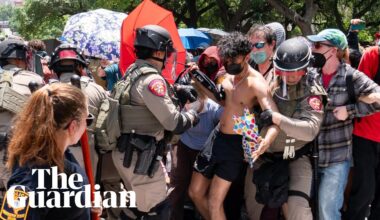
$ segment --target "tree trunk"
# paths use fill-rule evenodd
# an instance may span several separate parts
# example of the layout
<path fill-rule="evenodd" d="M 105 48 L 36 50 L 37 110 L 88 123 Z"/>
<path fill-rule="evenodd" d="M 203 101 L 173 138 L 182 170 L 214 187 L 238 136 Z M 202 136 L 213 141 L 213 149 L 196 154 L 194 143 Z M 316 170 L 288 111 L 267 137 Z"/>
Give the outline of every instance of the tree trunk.
<path fill-rule="evenodd" d="M 221 18 L 224 28 L 225 31 L 234 31 L 238 29 L 241 29 L 241 24 L 242 20 L 247 13 L 251 13 L 249 12 L 251 11 L 246 9 L 249 8 L 251 1 L 249 0 L 241 0 L 238 7 L 236 11 L 232 12 L 229 8 L 230 8 L 228 4 L 225 0 L 216 0 L 216 2 L 219 8 L 220 12 Z"/>
<path fill-rule="evenodd" d="M 190 16 L 188 20 L 187 27 L 197 28 L 198 16 L 197 12 L 196 0 L 186 0 L 186 4 L 188 7 L 188 9 Z"/>

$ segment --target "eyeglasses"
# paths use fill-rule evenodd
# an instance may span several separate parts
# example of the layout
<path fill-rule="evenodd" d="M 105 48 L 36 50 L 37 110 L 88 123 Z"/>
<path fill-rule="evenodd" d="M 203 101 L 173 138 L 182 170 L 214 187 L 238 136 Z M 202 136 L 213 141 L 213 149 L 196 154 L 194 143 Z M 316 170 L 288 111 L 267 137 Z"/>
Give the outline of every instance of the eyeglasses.
<path fill-rule="evenodd" d="M 253 44 L 252 45 L 252 49 L 256 47 L 258 49 L 260 49 L 264 47 L 266 43 L 264 42 L 258 42 Z"/>
<path fill-rule="evenodd" d="M 93 114 L 89 113 L 86 119 L 86 125 L 87 127 L 91 126 L 95 118 Z M 69 122 L 64 128 L 64 130 L 68 129 L 70 125 L 73 120 Z"/>
<path fill-rule="evenodd" d="M 330 44 L 319 42 L 315 42 L 314 41 L 313 46 L 315 49 L 320 49 L 322 46 L 333 47 L 335 46 Z"/>

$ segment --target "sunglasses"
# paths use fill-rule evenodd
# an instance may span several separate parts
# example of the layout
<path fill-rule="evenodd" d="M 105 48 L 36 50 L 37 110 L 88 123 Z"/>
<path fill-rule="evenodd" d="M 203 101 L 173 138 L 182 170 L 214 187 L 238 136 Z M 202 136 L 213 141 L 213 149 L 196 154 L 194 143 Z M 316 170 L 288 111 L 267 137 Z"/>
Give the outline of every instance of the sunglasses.
<path fill-rule="evenodd" d="M 95 118 L 93 114 L 89 113 L 86 119 L 86 125 L 87 127 L 91 126 Z M 68 128 L 70 125 L 72 121 L 70 121 L 64 128 L 64 130 L 68 129 Z"/>
<path fill-rule="evenodd" d="M 87 127 L 91 126 L 95 118 L 93 114 L 89 113 L 86 119 L 86 123 Z"/>
<path fill-rule="evenodd" d="M 305 75 L 305 70 L 301 69 L 301 70 L 290 71 L 286 71 L 278 69 L 275 68 L 275 74 L 279 76 L 301 76 Z"/>
<path fill-rule="evenodd" d="M 313 46 L 315 49 L 319 49 L 323 46 L 331 47 L 335 47 L 333 45 L 325 43 L 319 42 L 315 42 L 314 41 Z"/>
<path fill-rule="evenodd" d="M 266 43 L 264 42 L 258 42 L 253 44 L 252 45 L 252 49 L 256 47 L 258 49 L 260 49 L 264 47 Z"/>

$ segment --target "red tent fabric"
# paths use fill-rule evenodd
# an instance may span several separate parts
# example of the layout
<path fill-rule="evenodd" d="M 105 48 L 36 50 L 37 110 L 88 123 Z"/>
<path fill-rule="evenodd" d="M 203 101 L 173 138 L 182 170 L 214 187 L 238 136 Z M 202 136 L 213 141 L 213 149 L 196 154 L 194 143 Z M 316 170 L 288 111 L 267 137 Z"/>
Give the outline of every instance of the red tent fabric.
<path fill-rule="evenodd" d="M 176 61 L 177 63 L 175 73 L 172 73 L 172 66 L 167 64 L 163 72 L 163 76 L 171 83 L 173 83 L 175 75 L 178 75 L 184 68 L 186 53 L 179 36 L 172 12 L 165 9 L 154 3 L 150 0 L 145 0 L 137 6 L 128 16 L 123 22 L 121 30 L 120 62 L 119 66 L 123 74 L 124 74 L 127 68 L 134 62 L 136 58 L 134 53 L 134 49 L 133 45 L 135 37 L 135 30 L 140 27 L 150 24 L 154 24 L 159 25 L 168 30 L 171 36 L 173 43 L 174 47 L 177 52 L 177 57 Z M 173 59 L 173 57 L 170 57 L 169 60 Z"/>

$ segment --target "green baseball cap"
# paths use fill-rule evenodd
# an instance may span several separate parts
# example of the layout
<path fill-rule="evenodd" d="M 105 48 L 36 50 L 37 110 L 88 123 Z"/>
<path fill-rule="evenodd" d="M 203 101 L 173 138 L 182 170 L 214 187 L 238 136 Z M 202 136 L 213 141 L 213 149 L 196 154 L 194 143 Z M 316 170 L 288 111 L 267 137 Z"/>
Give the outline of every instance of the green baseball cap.
<path fill-rule="evenodd" d="M 344 33 L 341 31 L 337 29 L 326 29 L 316 34 L 318 35 L 311 35 L 307 36 L 307 39 L 312 42 L 316 42 L 329 41 L 330 44 L 342 50 L 346 49 L 348 45 L 347 39 Z"/>

